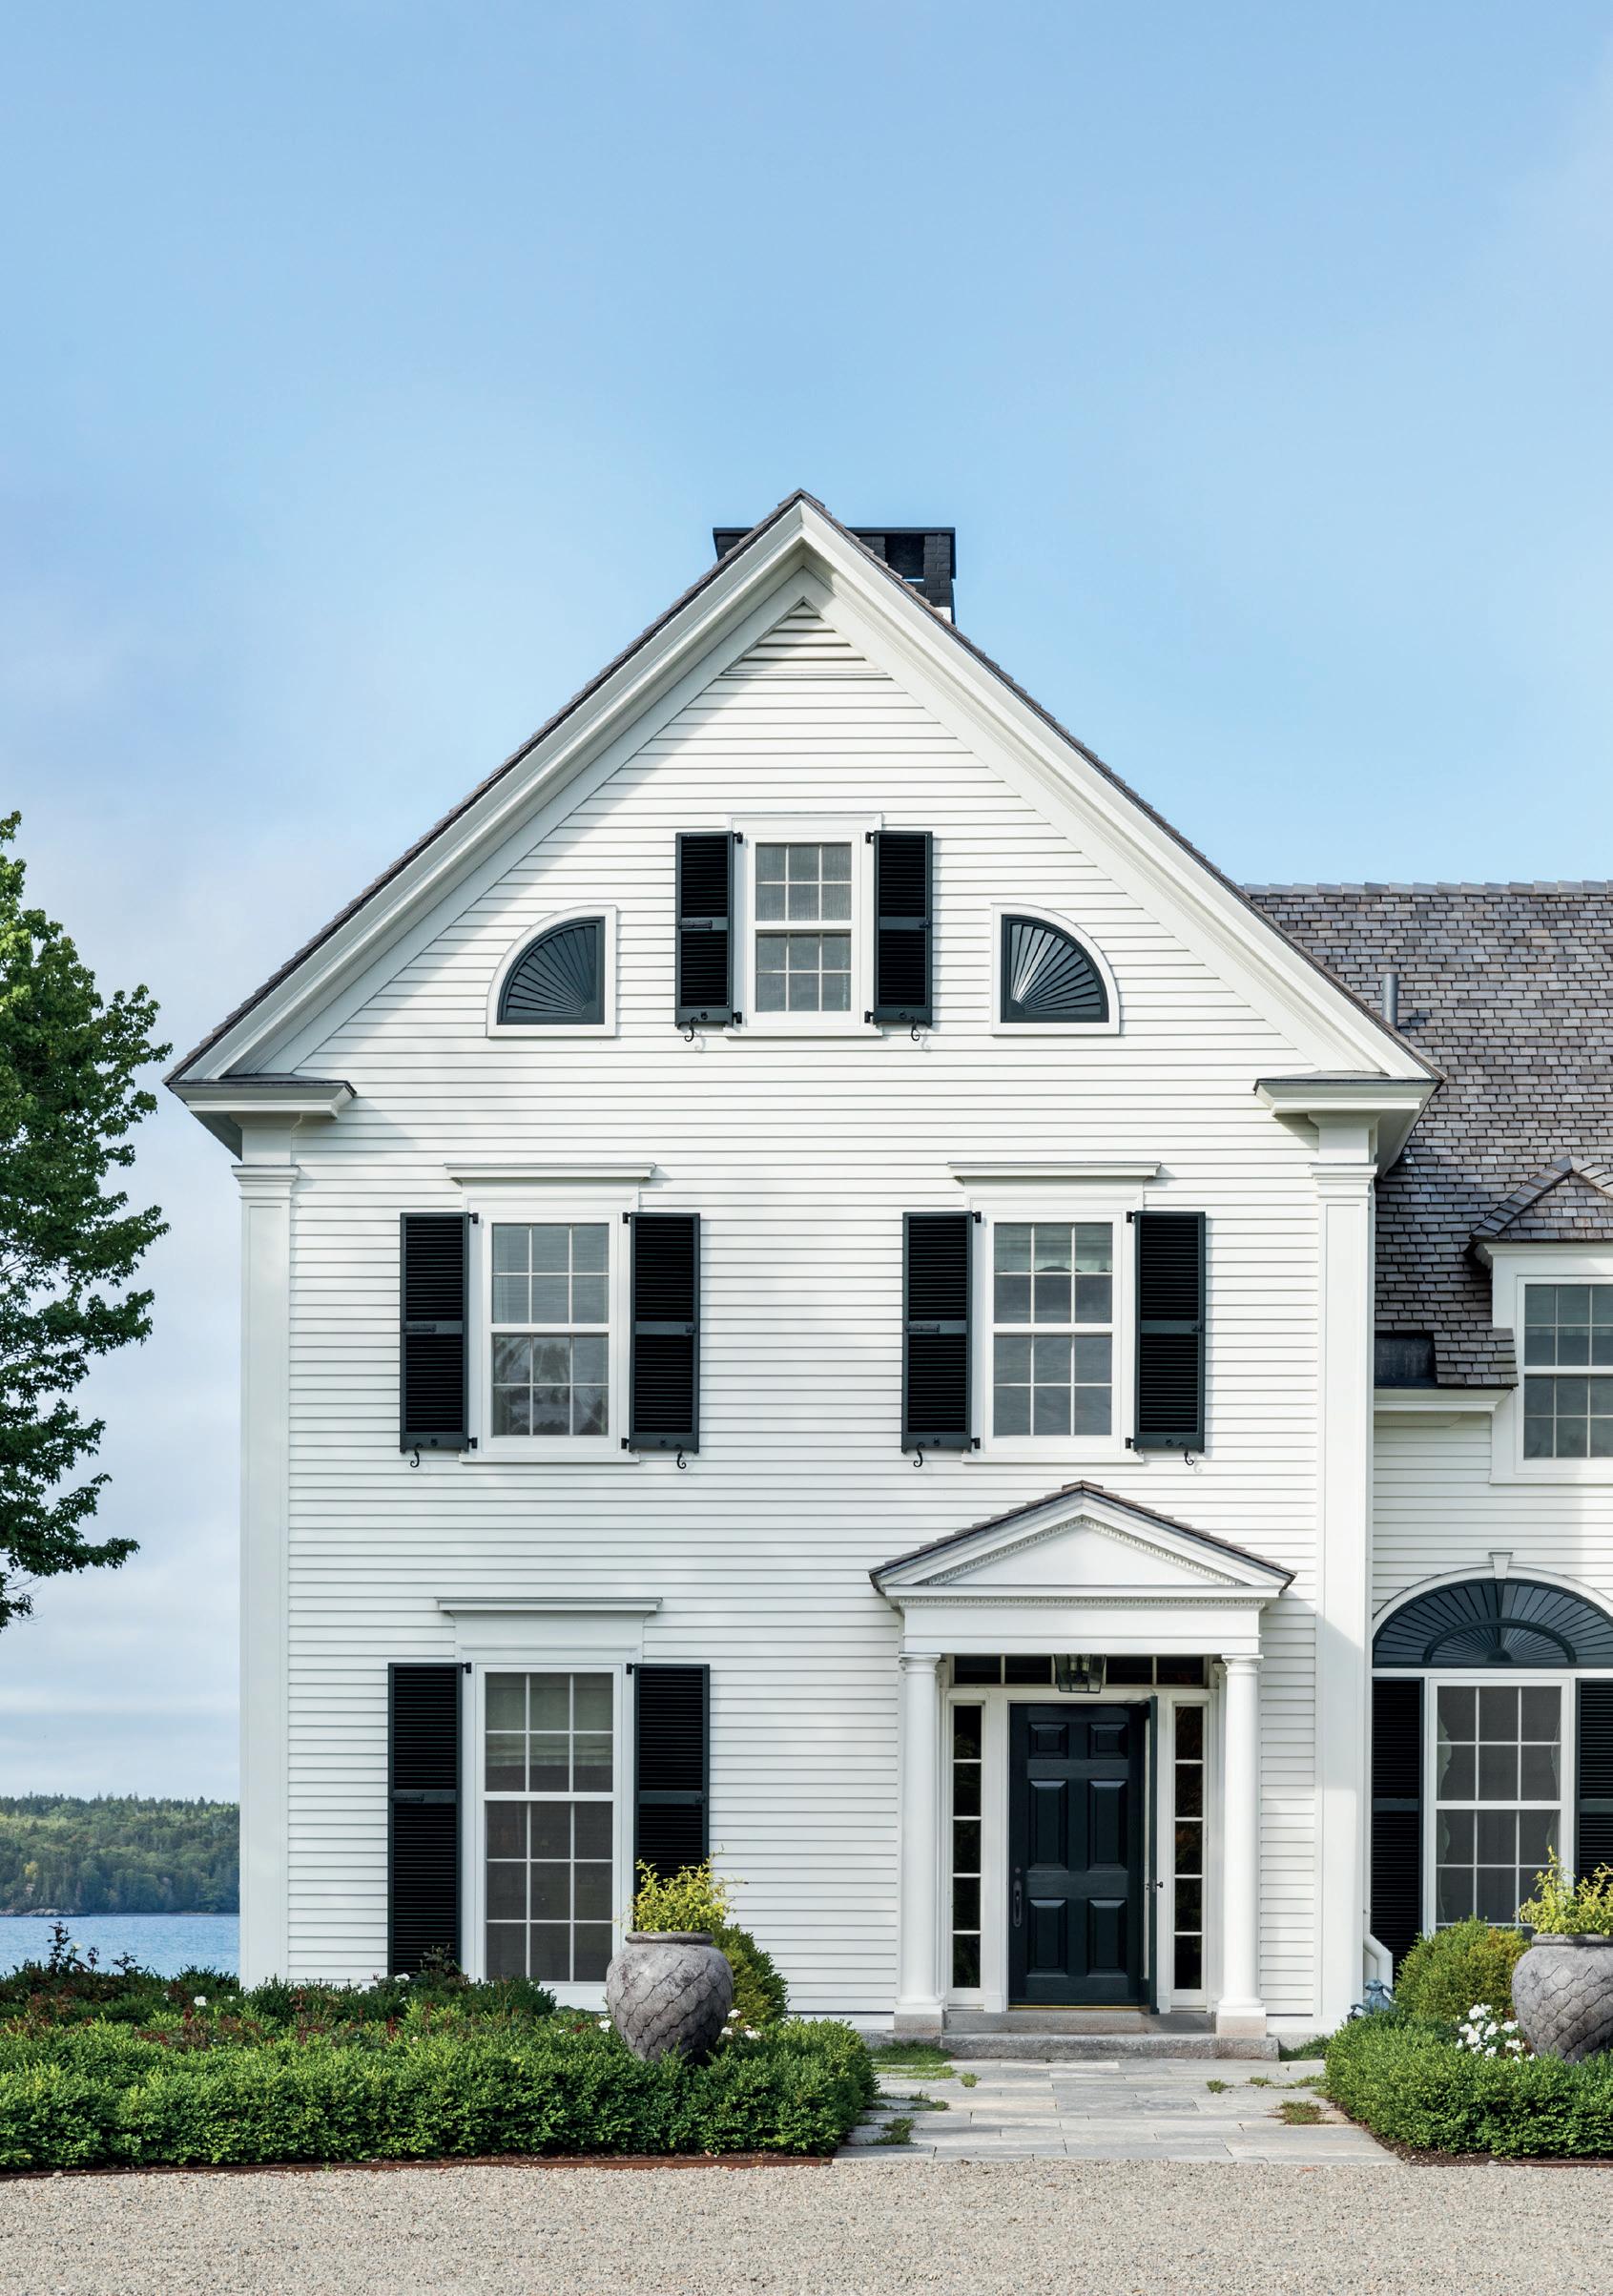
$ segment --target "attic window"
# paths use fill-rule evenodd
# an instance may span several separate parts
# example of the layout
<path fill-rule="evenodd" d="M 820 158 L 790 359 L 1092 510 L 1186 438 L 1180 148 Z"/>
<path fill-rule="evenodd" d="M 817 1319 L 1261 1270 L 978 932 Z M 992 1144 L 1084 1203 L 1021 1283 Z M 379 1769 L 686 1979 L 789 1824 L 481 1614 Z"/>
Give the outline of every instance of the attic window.
<path fill-rule="evenodd" d="M 1073 933 L 1049 919 L 1030 914 L 1011 913 L 1000 917 L 999 1025 L 1019 1027 L 1104 1026 L 1111 1018 L 1110 995 L 1097 962 Z"/>

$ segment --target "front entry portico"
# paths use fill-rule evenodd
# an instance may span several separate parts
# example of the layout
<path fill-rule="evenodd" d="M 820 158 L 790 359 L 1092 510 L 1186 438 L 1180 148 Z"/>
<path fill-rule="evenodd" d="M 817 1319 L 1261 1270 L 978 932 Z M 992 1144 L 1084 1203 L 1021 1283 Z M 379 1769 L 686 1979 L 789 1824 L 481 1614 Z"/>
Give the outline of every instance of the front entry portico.
<path fill-rule="evenodd" d="M 1267 2029 L 1258 1978 L 1260 1611 L 1290 1583 L 1286 1570 L 1086 1482 L 882 1565 L 873 1582 L 901 1615 L 898 2033 L 936 2032 L 951 2009 L 1192 2005 L 1212 2010 L 1218 2034 L 1255 2038 Z M 1183 1908 L 1198 1927 L 1171 1951 L 1171 1924 Z M 1106 1668 L 1075 1663 L 1101 1657 L 1133 1686 L 1108 1686 Z M 1183 1843 L 1196 1872 L 1173 1863 Z M 959 1916 L 975 1921 L 959 1945 Z"/>

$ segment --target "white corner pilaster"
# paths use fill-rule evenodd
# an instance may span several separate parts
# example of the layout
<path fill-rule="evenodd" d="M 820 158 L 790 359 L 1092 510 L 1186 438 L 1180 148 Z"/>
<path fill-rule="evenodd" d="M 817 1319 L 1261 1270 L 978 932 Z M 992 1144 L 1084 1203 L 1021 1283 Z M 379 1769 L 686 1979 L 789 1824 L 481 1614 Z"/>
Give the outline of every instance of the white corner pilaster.
<path fill-rule="evenodd" d="M 1259 1769 L 1260 1765 L 1259 1659 L 1233 1655 L 1224 1661 L 1222 1771 L 1222 1989 L 1216 2007 L 1216 2033 L 1242 2037 L 1261 2037 L 1267 2031 L 1267 2016 L 1259 1986 L 1258 1958 L 1260 1885 Z"/>
<path fill-rule="evenodd" d="M 940 1900 L 941 1721 L 940 1658 L 936 1654 L 903 1653 L 898 1659 L 900 1672 L 899 1819 L 900 1859 L 898 1953 L 898 1996 L 893 2022 L 897 2034 L 934 2032 L 941 2026 L 943 2015 L 939 1977 Z"/>
<path fill-rule="evenodd" d="M 290 1157 L 290 1127 L 254 1127 L 235 1171 L 242 1198 L 240 1622 L 240 1973 L 246 1985 L 288 1974 L 288 1619 L 290 1313 L 292 1200 L 299 1169 Z"/>
<path fill-rule="evenodd" d="M 1370 1699 L 1370 1582 L 1375 1143 L 1373 1128 L 1358 1116 L 1317 1116 L 1318 1151 L 1313 1166 L 1319 1201 L 1319 1546 L 1316 1664 L 1318 1872 L 1317 2013 L 1323 2031 L 1342 2021 L 1361 1993 L 1362 1943 L 1368 1925 L 1365 1852 Z"/>

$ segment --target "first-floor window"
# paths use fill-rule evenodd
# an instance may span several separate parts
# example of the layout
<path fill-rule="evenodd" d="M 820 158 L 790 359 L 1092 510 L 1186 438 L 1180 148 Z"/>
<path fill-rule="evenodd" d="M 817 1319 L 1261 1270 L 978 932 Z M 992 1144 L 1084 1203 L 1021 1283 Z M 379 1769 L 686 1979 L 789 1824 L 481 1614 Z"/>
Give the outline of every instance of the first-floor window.
<path fill-rule="evenodd" d="M 1551 1850 L 1561 1851 L 1562 1831 L 1561 1691 L 1557 1685 L 1483 1686 L 1432 1684 L 1435 1703 L 1435 1860 L 1437 1925 L 1443 1926 L 1475 1915 L 1496 1923 L 1511 1923 Z"/>
<path fill-rule="evenodd" d="M 1109 1222 L 997 1222 L 993 1233 L 993 1433 L 1000 1437 L 1107 1437 L 1112 1426 L 1112 1356 L 1113 1234 Z"/>
<path fill-rule="evenodd" d="M 492 1432 L 495 1437 L 605 1437 L 609 1432 L 609 1226 L 605 1223 L 497 1223 L 492 1229 Z"/>
<path fill-rule="evenodd" d="M 603 1981 L 610 1955 L 612 1935 L 614 1767 L 613 1680 L 610 1672 L 491 1672 L 486 1679 L 484 1781 L 486 1851 L 486 1975 L 571 1983 Z"/>

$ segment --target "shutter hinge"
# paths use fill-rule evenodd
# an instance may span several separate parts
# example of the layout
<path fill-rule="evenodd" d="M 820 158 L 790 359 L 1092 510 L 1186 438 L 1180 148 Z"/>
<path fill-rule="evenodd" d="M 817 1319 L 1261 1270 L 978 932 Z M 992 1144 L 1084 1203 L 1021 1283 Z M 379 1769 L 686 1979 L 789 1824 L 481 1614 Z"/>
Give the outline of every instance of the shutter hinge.
<path fill-rule="evenodd" d="M 473 1669 L 472 1662 L 468 1661 L 462 1662 L 462 1669 L 465 1674 L 468 1675 L 472 1673 Z"/>
<path fill-rule="evenodd" d="M 982 1224 L 983 1215 L 981 1210 L 973 1210 L 970 1215 L 972 1221 L 976 1224 Z"/>
<path fill-rule="evenodd" d="M 467 1436 L 466 1440 L 466 1447 L 471 1450 L 478 1448 L 478 1438 L 473 1436 Z"/>
<path fill-rule="evenodd" d="M 470 1224 L 481 1224 L 481 1219 L 482 1215 L 476 1211 L 470 1211 L 467 1216 Z"/>
<path fill-rule="evenodd" d="M 1126 1214 L 1126 1220 L 1128 1225 L 1134 1223 L 1138 1215 L 1135 1210 L 1127 1210 Z"/>
<path fill-rule="evenodd" d="M 872 844 L 875 833 L 871 832 L 864 832 L 865 843 Z"/>

